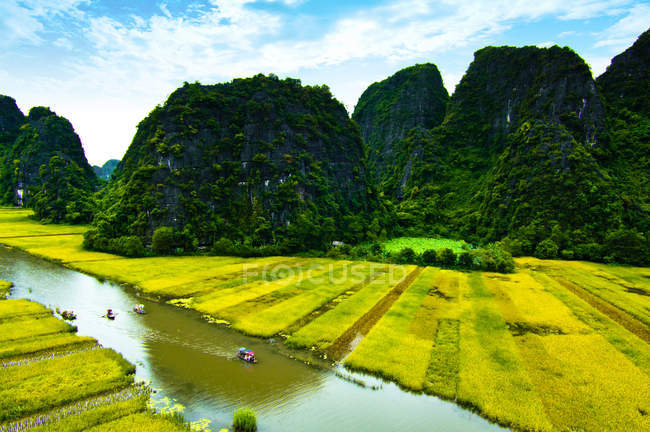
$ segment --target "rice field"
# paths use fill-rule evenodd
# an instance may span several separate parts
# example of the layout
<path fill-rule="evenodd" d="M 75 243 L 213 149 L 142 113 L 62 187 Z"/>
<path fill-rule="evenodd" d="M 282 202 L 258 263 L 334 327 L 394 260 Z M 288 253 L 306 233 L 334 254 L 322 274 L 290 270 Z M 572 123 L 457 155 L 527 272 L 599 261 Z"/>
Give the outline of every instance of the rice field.
<path fill-rule="evenodd" d="M 175 418 L 155 415 L 146 408 L 150 390 L 133 384 L 135 368 L 114 350 L 101 348 L 93 338 L 76 336 L 74 327 L 56 318 L 42 305 L 25 300 L 0 300 L 0 431 L 83 431 L 98 428 L 102 430 L 128 430 L 130 426 L 149 431 L 186 431 L 187 427 Z"/>
<path fill-rule="evenodd" d="M 505 426 L 524 431 L 650 431 L 650 269 L 576 262 L 517 259 L 518 271 L 509 275 L 312 258 L 282 257 L 251 259 L 228 257 L 164 257 L 131 259 L 82 251 L 80 235 L 53 235 L 37 237 L 30 233 L 48 231 L 9 212 L 0 210 L 0 232 L 13 232 L 12 238 L 0 238 L 0 242 L 27 250 L 75 269 L 136 286 L 145 295 L 199 311 L 209 319 L 248 334 L 282 340 L 292 348 L 309 350 L 346 367 L 395 381 L 405 389 L 435 395 L 453 401 Z M 63 325 L 50 334 L 45 331 L 52 318 L 44 308 L 23 303 L 28 313 L 18 314 L 0 303 L 0 327 L 20 321 L 31 323 L 29 333 L 17 326 L 7 327 L 21 339 L 0 339 L 0 359 L 30 356 L 67 346 L 71 333 Z M 87 423 L 102 430 L 118 430 L 132 426 L 146 430 L 157 421 L 147 421 L 149 413 L 109 416 L 111 421 L 94 424 L 89 410 Z M 409 239 L 396 239 L 392 245 L 397 251 L 406 246 L 418 251 L 448 247 L 458 250 L 464 246 Z M 79 356 L 101 356 L 101 350 L 73 354 Z M 108 373 L 105 383 L 118 378 Z M 25 237 L 15 235 L 25 229 Z"/>

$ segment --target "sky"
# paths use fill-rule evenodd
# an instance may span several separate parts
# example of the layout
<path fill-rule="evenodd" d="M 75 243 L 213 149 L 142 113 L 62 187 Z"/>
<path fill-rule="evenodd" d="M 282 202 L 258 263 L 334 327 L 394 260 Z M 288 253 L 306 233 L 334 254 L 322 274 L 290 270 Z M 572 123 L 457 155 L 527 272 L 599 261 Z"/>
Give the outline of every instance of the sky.
<path fill-rule="evenodd" d="M 46 106 L 70 120 L 81 139 L 90 164 L 101 164 L 111 158 L 121 158 L 131 142 L 138 123 L 184 81 L 211 84 L 262 73 L 301 79 L 303 84 L 326 84 L 351 113 L 361 93 L 372 83 L 384 79 L 403 68 L 418 63 L 436 63 L 451 94 L 472 60 L 474 51 L 488 45 L 570 46 L 589 63 L 595 78 L 605 70 L 612 57 L 629 47 L 650 24 L 650 1 L 626 0 L 409 0 L 199 0 L 195 1 L 45 0 L 0 0 L 0 93 L 13 97 L 25 114 L 33 106 Z"/>

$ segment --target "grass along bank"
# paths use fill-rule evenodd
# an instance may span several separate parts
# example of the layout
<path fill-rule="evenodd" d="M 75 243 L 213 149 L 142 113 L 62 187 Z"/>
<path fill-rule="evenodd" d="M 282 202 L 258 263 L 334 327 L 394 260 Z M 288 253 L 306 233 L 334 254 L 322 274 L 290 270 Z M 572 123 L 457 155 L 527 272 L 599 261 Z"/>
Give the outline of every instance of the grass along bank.
<path fill-rule="evenodd" d="M 386 377 L 409 389 L 438 395 L 468 407 L 493 420 L 519 430 L 553 431 L 650 430 L 650 350 L 647 342 L 630 328 L 647 329 L 650 305 L 648 269 L 576 262 L 517 259 L 519 269 L 513 274 L 466 272 L 426 267 L 332 260 L 324 258 L 273 257 L 257 259 L 226 257 L 163 257 L 131 259 L 81 250 L 81 235 L 60 235 L 66 227 L 53 227 L 52 235 L 39 237 L 49 228 L 28 220 L 25 211 L 18 217 L 10 210 L 0 210 L 0 233 L 13 233 L 0 241 L 61 263 L 74 269 L 135 285 L 145 296 L 158 297 L 200 311 L 211 319 L 226 320 L 241 331 L 262 336 L 284 335 L 289 345 L 322 351 L 352 353 L 344 360 L 348 366 Z M 561 283 L 562 278 L 615 310 L 623 312 L 633 327 Z M 50 343 L 66 344 L 49 333 Z M 34 350 L 29 343 L 15 350 Z"/>
<path fill-rule="evenodd" d="M 134 385 L 134 367 L 115 351 L 103 348 L 92 338 L 75 336 L 76 328 L 54 317 L 51 311 L 40 304 L 25 300 L 1 300 L 0 305 L 0 431 L 20 431 L 28 429 L 38 431 L 73 431 L 102 430 L 183 431 L 190 429 L 177 418 L 156 415 L 147 408 L 149 393 L 145 387 Z"/>

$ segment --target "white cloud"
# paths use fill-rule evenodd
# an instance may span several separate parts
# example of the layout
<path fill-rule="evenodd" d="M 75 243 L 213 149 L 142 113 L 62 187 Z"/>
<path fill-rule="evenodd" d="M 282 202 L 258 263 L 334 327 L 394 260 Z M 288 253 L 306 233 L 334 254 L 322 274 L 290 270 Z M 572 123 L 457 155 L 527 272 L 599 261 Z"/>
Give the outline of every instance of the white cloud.
<path fill-rule="evenodd" d="M 638 36 L 649 28 L 650 18 L 650 7 L 646 4 L 638 4 L 629 11 L 627 15 L 599 34 L 599 40 L 594 47 L 611 47 L 612 51 L 619 51 L 626 48 L 632 44 Z"/>
<path fill-rule="evenodd" d="M 3 35 L 2 43 L 7 46 L 16 42 L 27 42 L 33 44 L 38 44 L 43 41 L 40 35 L 45 29 L 44 21 L 65 15 L 77 18 L 81 18 L 84 14 L 78 7 L 89 2 L 88 0 L 4 0 L 0 4 L 0 29 Z"/>
<path fill-rule="evenodd" d="M 5 0 L 0 3 L 0 27 L 13 26 L 7 30 L 13 37 L 36 44 L 43 42 L 41 36 L 49 19 L 58 16 L 75 17 L 83 32 L 82 37 L 92 48 L 87 54 L 68 59 L 65 66 L 66 74 L 39 80 L 40 88 L 33 91 L 66 101 L 63 108 L 78 129 L 91 157 L 98 162 L 111 156 L 119 157 L 130 141 L 136 124 L 151 109 L 184 81 L 216 82 L 260 72 L 302 76 L 312 70 L 334 70 L 350 63 L 380 60 L 385 64 L 398 66 L 424 60 L 437 62 L 443 55 L 458 55 L 463 61 L 451 66 L 440 64 L 447 88 L 451 91 L 461 77 L 474 50 L 489 43 L 513 26 L 552 17 L 568 21 L 612 15 L 620 16 L 627 7 L 629 14 L 598 36 L 600 45 L 605 46 L 637 36 L 642 22 L 650 22 L 649 7 L 642 4 L 629 11 L 631 0 L 549 0 L 534 2 L 527 0 L 396 0 L 352 13 L 331 22 L 309 16 L 310 24 L 321 26 L 323 31 L 309 38 L 296 38 L 288 29 L 300 27 L 302 16 L 289 13 L 304 0 L 265 0 L 288 6 L 275 13 L 255 7 L 256 0 L 212 0 L 205 6 L 192 5 L 183 13 L 162 1 L 153 17 L 134 16 L 124 20 L 84 13 L 80 7 L 88 0 Z M 368 83 L 361 77 L 337 77 L 333 83 L 322 73 L 325 80 L 348 107 L 352 107 Z M 55 39 L 54 45 L 69 46 L 70 37 Z M 601 67 L 600 57 L 591 56 L 594 70 Z M 106 149 L 118 147 L 118 151 L 108 155 Z M 573 32 L 565 32 L 551 38 L 568 36 Z"/>

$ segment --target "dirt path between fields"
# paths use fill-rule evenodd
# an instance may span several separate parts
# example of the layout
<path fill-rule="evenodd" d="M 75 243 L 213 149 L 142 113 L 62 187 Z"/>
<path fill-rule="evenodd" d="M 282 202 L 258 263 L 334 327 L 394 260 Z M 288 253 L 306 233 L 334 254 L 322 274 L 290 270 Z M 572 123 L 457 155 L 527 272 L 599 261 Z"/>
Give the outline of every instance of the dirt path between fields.
<path fill-rule="evenodd" d="M 353 347 L 357 345 L 361 340 L 374 326 L 384 315 L 401 295 L 413 282 L 422 272 L 425 268 L 417 267 L 407 276 L 392 289 L 367 312 L 360 318 L 328 347 L 324 351 L 332 359 L 339 360 L 343 358 L 352 351 Z"/>
<path fill-rule="evenodd" d="M 610 318 L 640 338 L 650 345 L 650 329 L 644 324 L 626 312 L 588 292 L 584 289 L 573 283 L 559 276 L 552 276 L 553 279 L 596 309 Z"/>

